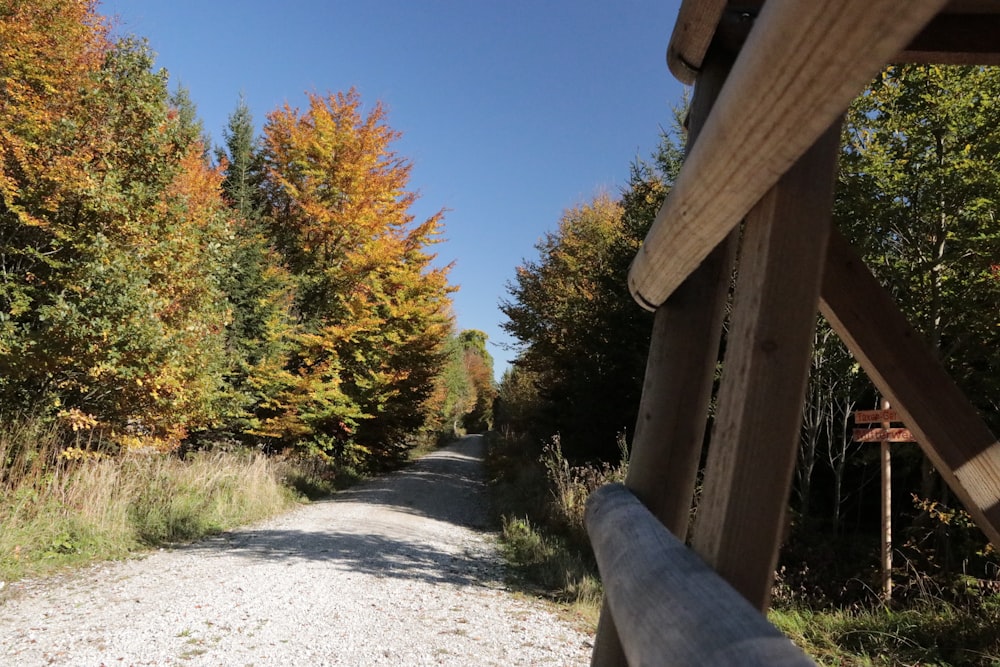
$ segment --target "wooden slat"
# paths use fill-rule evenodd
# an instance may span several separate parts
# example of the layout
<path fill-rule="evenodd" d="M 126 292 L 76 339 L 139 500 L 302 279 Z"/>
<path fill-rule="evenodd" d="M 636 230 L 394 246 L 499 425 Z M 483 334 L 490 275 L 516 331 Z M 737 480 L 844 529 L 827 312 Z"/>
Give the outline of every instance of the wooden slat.
<path fill-rule="evenodd" d="M 1000 548 L 1000 444 L 983 422 L 975 409 L 952 381 L 928 345 L 906 320 L 892 298 L 882 287 L 843 237 L 837 232 L 831 234 L 821 296 L 821 311 L 881 392 L 887 398 L 939 472 L 995 546 Z"/>
<path fill-rule="evenodd" d="M 679 288 L 655 314 L 652 334 L 626 484 L 667 528 L 681 539 L 685 537 L 703 444 L 736 243 L 738 235 L 732 233 Z M 703 71 L 696 85 L 689 115 L 688 130 L 689 147 L 695 142 L 732 64 L 733 56 L 720 50 L 711 50 L 703 64 Z M 592 665 L 603 667 L 625 666 L 625 660 L 610 612 L 606 605 L 602 610 L 592 656 Z"/>
<path fill-rule="evenodd" d="M 1000 42 L 997 24 L 1000 8 L 995 0 L 950 0 L 924 30 L 898 55 L 890 58 L 892 62 L 995 65 L 1000 64 Z M 714 35 L 722 28 L 723 18 L 728 12 L 754 18 L 764 4 L 763 0 L 685 0 L 679 9 L 678 18 L 671 36 L 667 56 L 668 67 L 677 79 L 686 84 L 693 83 Z"/>
<path fill-rule="evenodd" d="M 900 62 L 929 63 L 963 65 L 1000 65 L 1000 2 L 994 2 L 993 14 L 941 14 L 934 18 L 908 45 L 900 55 L 892 60 Z"/>
<path fill-rule="evenodd" d="M 808 373 L 827 235 L 829 230 L 840 133 L 839 121 L 807 152 L 749 214 L 745 227 L 716 419 L 710 444 L 692 546 L 705 560 L 753 604 L 764 610 L 767 604 L 781 536 L 799 436 L 802 403 Z"/>
<path fill-rule="evenodd" d="M 591 494 L 587 504 L 586 523 L 611 609 L 618 622 L 629 665 L 691 666 L 805 666 L 815 664 L 670 532 L 622 485 L 608 485 Z"/>
<path fill-rule="evenodd" d="M 885 63 L 905 45 L 943 5 L 943 0 L 842 0 L 838 2 L 803 2 L 799 0 L 769 0 L 764 6 L 702 133 L 629 271 L 630 292 L 642 306 L 654 310 L 694 270 L 804 151 L 830 126 Z"/>

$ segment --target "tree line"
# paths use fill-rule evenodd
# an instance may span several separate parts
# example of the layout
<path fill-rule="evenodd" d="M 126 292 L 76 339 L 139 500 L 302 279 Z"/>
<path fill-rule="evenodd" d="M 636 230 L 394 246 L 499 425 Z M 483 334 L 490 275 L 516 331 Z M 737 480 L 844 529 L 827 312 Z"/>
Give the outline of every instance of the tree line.
<path fill-rule="evenodd" d="M 0 416 L 31 415 L 90 432 L 109 450 L 149 447 L 167 450 L 225 440 L 272 450 L 291 449 L 319 454 L 346 465 L 367 468 L 400 459 L 417 435 L 460 427 L 467 414 L 480 427 L 491 420 L 492 365 L 482 332 L 455 332 L 447 268 L 436 265 L 432 249 L 442 233 L 442 213 L 418 221 L 410 211 L 418 195 L 408 188 L 411 164 L 392 148 L 399 137 L 380 102 L 366 109 L 357 90 L 308 97 L 304 110 L 285 105 L 268 113 L 259 136 L 246 101 L 240 100 L 223 134 L 224 144 L 213 148 L 184 89 L 170 91 L 167 72 L 156 69 L 147 42 L 131 37 L 114 39 L 94 0 L 13 0 L 0 6 Z"/>
<path fill-rule="evenodd" d="M 1000 72 L 995 67 L 889 66 L 851 106 L 844 123 L 834 218 L 995 431 L 1000 427 L 1000 385 L 993 370 L 1000 367 L 1000 182 Z M 500 383 L 496 422 L 503 429 L 541 440 L 559 432 L 564 452 L 573 459 L 617 460 L 615 435 L 634 429 L 652 318 L 633 304 L 626 287 L 627 269 L 682 163 L 683 126 L 677 121 L 652 157 L 632 163 L 629 181 L 618 195 L 601 194 L 564 212 L 556 229 L 538 242 L 538 255 L 519 266 L 501 308 L 508 318 L 503 327 L 519 341 L 515 361 Z M 798 530 L 831 538 L 869 534 L 878 527 L 878 468 L 876 451 L 851 440 L 853 411 L 878 407 L 878 393 L 828 325 L 818 318 L 808 391 L 804 399 L 800 451 L 792 501 Z M 914 445 L 898 446 L 894 469 L 894 524 L 905 527 L 896 545 L 931 570 L 954 569 L 961 560 L 982 562 L 984 540 L 962 517 L 933 468 Z"/>

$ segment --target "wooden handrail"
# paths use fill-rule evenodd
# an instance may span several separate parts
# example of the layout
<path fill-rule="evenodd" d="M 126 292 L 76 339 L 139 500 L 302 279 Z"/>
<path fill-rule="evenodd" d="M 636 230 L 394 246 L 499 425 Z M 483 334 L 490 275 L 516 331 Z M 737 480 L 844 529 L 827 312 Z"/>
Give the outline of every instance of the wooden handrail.
<path fill-rule="evenodd" d="M 595 491 L 587 501 L 586 522 L 610 606 L 629 665 L 780 666 L 814 666 L 813 662 L 759 612 L 661 524 L 630 491 L 620 484 L 611 484 Z"/>
<path fill-rule="evenodd" d="M 693 148 L 630 269 L 629 287 L 634 299 L 651 311 L 662 303 L 839 115 L 888 60 L 898 53 L 944 4 L 944 0 L 842 0 L 838 2 L 803 2 L 799 0 L 767 0 L 695 147 Z"/>

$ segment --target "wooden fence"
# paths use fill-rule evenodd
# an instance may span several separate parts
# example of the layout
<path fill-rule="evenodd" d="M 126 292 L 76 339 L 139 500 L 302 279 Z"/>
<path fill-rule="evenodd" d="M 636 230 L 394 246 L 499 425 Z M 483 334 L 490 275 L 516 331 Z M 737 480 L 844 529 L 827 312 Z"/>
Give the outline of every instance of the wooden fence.
<path fill-rule="evenodd" d="M 764 621 L 785 518 L 817 309 L 825 316 L 882 393 L 892 403 L 950 487 L 993 543 L 1000 547 L 1000 444 L 848 242 L 831 225 L 832 201 L 842 115 L 850 103 L 889 61 L 1000 65 L 1000 0 L 766 0 L 684 0 L 668 47 L 668 66 L 680 80 L 694 84 L 687 159 L 629 272 L 629 287 L 638 304 L 656 313 L 629 473 L 624 486 L 596 494 L 588 510 L 588 526 L 607 592 L 594 649 L 592 665 L 808 664 L 808 660 Z M 739 265 L 725 361 L 696 525 L 688 536 L 688 519 L 706 425 L 728 288 L 737 252 Z"/>

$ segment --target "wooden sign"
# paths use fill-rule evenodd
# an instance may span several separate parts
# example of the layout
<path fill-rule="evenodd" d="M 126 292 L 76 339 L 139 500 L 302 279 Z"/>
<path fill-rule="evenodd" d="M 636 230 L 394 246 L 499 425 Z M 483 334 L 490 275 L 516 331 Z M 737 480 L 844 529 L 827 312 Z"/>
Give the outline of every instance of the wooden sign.
<path fill-rule="evenodd" d="M 894 442 L 913 442 L 914 438 L 909 430 L 905 428 L 875 428 L 871 429 L 853 429 L 853 440 L 859 442 L 879 442 L 883 441 Z"/>
<path fill-rule="evenodd" d="M 901 421 L 895 410 L 889 409 L 881 410 L 859 410 L 854 413 L 854 421 L 858 424 L 863 423 L 892 422 Z"/>

